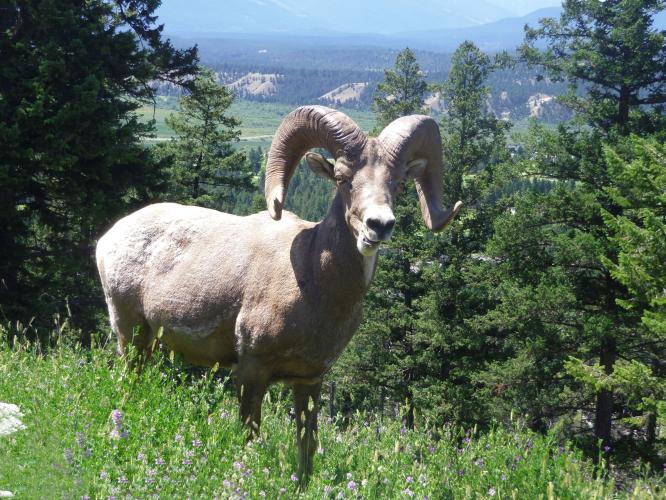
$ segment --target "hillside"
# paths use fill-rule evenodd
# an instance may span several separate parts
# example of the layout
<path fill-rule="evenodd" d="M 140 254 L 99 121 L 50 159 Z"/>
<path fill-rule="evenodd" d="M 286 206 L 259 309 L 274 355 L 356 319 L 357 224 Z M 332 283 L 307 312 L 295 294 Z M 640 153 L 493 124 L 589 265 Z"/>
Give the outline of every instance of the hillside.
<path fill-rule="evenodd" d="M 289 398 L 279 386 L 274 386 L 264 403 L 262 438 L 246 446 L 230 379 L 213 371 L 196 370 L 159 353 L 139 376 L 115 356 L 112 339 L 97 337 L 99 347 L 86 350 L 67 342 L 64 330 L 56 349 L 36 348 L 19 341 L 12 350 L 0 326 L 0 401 L 19 405 L 24 426 L 7 436 L 0 435 L 0 489 L 9 489 L 18 498 L 47 498 L 56 494 L 71 498 L 260 498 L 405 498 L 413 496 L 435 498 L 586 498 L 623 497 L 603 475 L 592 480 L 593 468 L 580 452 L 550 437 L 530 433 L 518 420 L 509 428 L 499 427 L 484 433 L 448 427 L 430 428 L 424 423 L 413 431 L 404 430 L 400 421 L 389 414 L 340 415 L 334 409 L 322 410 L 318 449 L 312 480 L 307 489 L 299 492 L 296 471 L 295 429 Z M 655 485 L 637 483 L 634 498 L 647 498 L 658 493 Z"/>

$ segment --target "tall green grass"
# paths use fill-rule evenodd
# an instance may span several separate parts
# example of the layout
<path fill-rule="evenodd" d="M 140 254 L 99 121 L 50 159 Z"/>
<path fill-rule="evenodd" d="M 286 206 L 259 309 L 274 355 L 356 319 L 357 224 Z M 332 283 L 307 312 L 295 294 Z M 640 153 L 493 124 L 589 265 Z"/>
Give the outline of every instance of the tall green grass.
<path fill-rule="evenodd" d="M 298 490 L 295 426 L 290 416 L 291 400 L 279 386 L 274 387 L 265 400 L 261 439 L 245 445 L 245 433 L 239 422 L 231 382 L 210 371 L 189 369 L 177 360 L 159 354 L 139 375 L 115 356 L 112 341 L 87 349 L 61 341 L 49 351 L 26 342 L 11 342 L 0 329 L 0 400 L 20 405 L 27 429 L 0 438 L 0 490 L 11 490 L 17 498 L 263 498 L 474 498 L 567 499 L 620 497 L 649 498 L 660 495 L 659 484 L 636 483 L 629 492 L 616 492 L 613 483 L 601 475 L 595 479 L 592 465 L 575 449 L 555 443 L 552 438 L 533 434 L 517 424 L 511 428 L 498 428 L 483 434 L 446 427 L 422 427 L 410 432 L 401 427 L 400 421 L 359 414 L 345 420 L 329 420 L 322 414 L 315 470 L 307 490 Z"/>

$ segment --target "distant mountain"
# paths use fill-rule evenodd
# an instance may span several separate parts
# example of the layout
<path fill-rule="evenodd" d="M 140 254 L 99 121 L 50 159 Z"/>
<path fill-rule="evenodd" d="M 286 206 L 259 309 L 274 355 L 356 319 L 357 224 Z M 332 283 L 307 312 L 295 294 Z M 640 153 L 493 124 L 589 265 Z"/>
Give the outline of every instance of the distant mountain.
<path fill-rule="evenodd" d="M 466 40 L 471 40 L 483 50 L 489 52 L 516 48 L 524 39 L 524 28 L 526 24 L 534 27 L 538 25 L 540 19 L 551 17 L 558 19 L 562 11 L 561 7 L 550 7 L 533 12 L 525 16 L 508 18 L 478 26 L 465 28 L 414 32 L 410 33 L 403 33 L 398 36 L 402 39 L 421 49 L 443 51 L 447 52 L 453 50 Z"/>
<path fill-rule="evenodd" d="M 365 33 L 386 34 L 408 31 L 416 31 L 476 26 L 515 15 L 512 11 L 498 5 L 492 0 L 421 0 L 417 3 L 412 0 L 331 0 L 325 3 L 318 0 L 165 0 L 158 11 L 159 22 L 164 23 L 168 34 L 192 35 L 206 33 L 278 33 L 301 34 Z"/>
<path fill-rule="evenodd" d="M 489 0 L 494 4 L 512 12 L 517 17 L 526 15 L 537 10 L 552 7 L 561 7 L 563 0 Z"/>

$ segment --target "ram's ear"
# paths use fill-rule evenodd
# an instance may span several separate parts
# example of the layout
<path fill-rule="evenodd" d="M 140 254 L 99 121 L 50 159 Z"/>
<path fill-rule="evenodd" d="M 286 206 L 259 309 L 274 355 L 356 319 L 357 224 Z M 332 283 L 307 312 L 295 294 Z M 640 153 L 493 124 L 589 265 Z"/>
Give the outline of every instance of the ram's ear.
<path fill-rule="evenodd" d="M 415 179 L 420 177 L 424 171 L 427 164 L 427 160 L 423 159 L 417 159 L 410 161 L 407 165 L 407 174 L 411 179 Z"/>
<path fill-rule="evenodd" d="M 319 176 L 330 180 L 334 180 L 334 164 L 325 159 L 322 155 L 315 153 L 310 152 L 305 155 L 307 163 L 309 167 L 313 172 Z"/>

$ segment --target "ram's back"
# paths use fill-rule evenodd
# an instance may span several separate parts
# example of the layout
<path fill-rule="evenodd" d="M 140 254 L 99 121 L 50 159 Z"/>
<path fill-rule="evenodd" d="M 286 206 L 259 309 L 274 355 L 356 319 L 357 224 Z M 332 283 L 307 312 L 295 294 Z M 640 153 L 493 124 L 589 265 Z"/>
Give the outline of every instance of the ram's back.
<path fill-rule="evenodd" d="M 195 338 L 208 336 L 220 329 L 232 328 L 244 301 L 259 299 L 264 290 L 275 290 L 277 285 L 286 293 L 298 289 L 291 270 L 290 247 L 295 235 L 313 225 L 287 213 L 280 222 L 272 221 L 267 212 L 245 217 L 231 215 L 204 208 L 164 203 L 149 206 L 118 221 L 100 240 L 97 247 L 97 261 L 107 300 L 133 308 L 153 327 L 160 326 Z M 247 297 L 249 291 L 257 297 Z"/>

